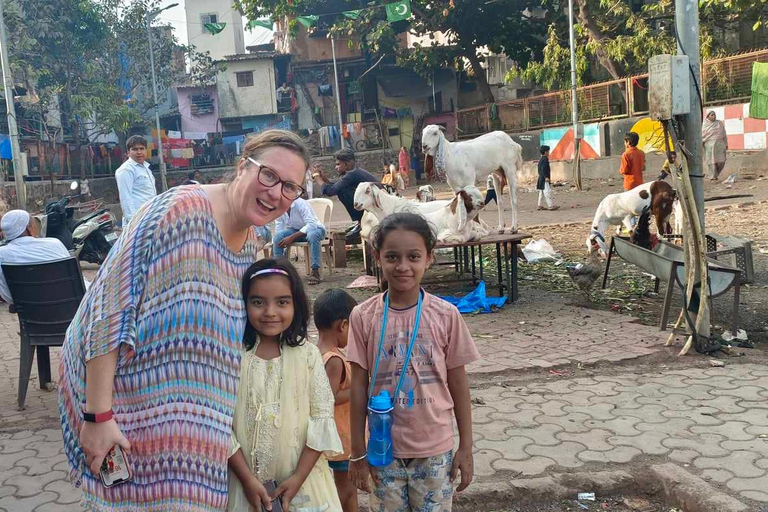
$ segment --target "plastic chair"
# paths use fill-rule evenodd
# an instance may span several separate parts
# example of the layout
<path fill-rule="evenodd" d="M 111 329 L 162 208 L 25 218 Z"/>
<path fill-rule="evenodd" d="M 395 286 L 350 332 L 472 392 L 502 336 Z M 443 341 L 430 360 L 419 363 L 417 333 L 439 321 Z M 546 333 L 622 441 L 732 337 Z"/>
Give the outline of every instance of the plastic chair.
<path fill-rule="evenodd" d="M 318 219 L 321 221 L 326 230 L 326 237 L 321 244 L 321 249 L 325 256 L 329 274 L 332 273 L 333 264 L 332 249 L 332 243 L 330 237 L 330 227 L 333 209 L 333 201 L 327 198 L 315 198 L 308 201 Z M 292 246 L 303 248 L 306 266 L 306 272 L 308 276 L 311 272 L 310 250 L 308 242 L 297 242 Z"/>
<path fill-rule="evenodd" d="M 66 331 L 78 309 L 85 292 L 85 288 L 78 261 L 73 257 L 50 262 L 29 264 L 2 264 L 2 270 L 9 288 L 20 323 L 20 358 L 18 400 L 19 409 L 23 410 L 31 372 L 34 353 L 36 348 L 39 380 L 41 389 L 47 389 L 51 379 L 49 346 L 62 346 Z"/>

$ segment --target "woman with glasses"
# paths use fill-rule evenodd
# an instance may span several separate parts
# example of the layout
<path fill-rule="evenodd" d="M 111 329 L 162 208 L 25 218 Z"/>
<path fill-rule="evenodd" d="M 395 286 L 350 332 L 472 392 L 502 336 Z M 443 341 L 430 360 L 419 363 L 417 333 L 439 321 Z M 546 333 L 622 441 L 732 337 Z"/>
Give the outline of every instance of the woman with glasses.
<path fill-rule="evenodd" d="M 283 215 L 304 190 L 301 185 L 310 159 L 305 143 L 293 133 L 272 129 L 248 140 L 229 183 L 176 187 L 150 201 L 139 210 L 110 253 L 71 323 L 62 351 L 59 379 L 59 401 L 65 448 L 74 483 L 82 488 L 85 509 L 99 511 L 225 511 L 227 500 L 227 461 L 230 454 L 230 435 L 239 375 L 240 351 L 246 316 L 240 285 L 245 270 L 255 261 L 257 249 L 255 226 L 263 226 Z M 126 455 L 131 474 L 124 482 L 107 486 L 102 480 L 105 457 L 117 444 Z"/>

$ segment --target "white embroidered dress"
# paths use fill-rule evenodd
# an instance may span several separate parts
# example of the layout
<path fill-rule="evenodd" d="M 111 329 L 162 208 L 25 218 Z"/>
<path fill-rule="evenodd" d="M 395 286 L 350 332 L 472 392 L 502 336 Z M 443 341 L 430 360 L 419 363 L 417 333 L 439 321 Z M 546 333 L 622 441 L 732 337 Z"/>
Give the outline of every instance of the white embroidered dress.
<path fill-rule="evenodd" d="M 334 420 L 334 398 L 320 353 L 315 345 L 306 342 L 300 347 L 282 347 L 280 357 L 267 361 L 256 356 L 255 348 L 242 354 L 241 377 L 235 410 L 230 456 L 241 448 L 249 466 L 262 482 L 272 479 L 279 484 L 293 473 L 305 445 L 323 453 L 298 493 L 291 502 L 291 512 L 342 512 L 334 482 L 326 457 L 341 454 L 343 449 Z M 228 510 L 232 512 L 252 512 L 238 478 L 230 470 L 229 477 Z"/>

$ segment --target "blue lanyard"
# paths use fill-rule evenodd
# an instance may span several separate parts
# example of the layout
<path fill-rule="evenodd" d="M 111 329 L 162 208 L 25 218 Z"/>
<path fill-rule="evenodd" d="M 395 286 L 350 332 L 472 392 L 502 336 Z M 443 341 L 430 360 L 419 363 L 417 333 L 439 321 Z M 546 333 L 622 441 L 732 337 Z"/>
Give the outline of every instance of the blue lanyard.
<path fill-rule="evenodd" d="M 405 375 L 408 370 L 408 366 L 418 333 L 422 308 L 422 293 L 420 289 L 417 305 L 417 308 L 414 326 L 404 361 L 403 367 L 396 387 L 392 398 L 393 404 L 399 395 L 403 384 Z M 389 295 L 385 292 L 384 305 L 384 311 L 379 343 L 369 390 L 369 400 L 373 395 L 375 382 L 380 362 L 381 355 L 384 351 L 384 342 L 388 320 L 389 300 Z"/>

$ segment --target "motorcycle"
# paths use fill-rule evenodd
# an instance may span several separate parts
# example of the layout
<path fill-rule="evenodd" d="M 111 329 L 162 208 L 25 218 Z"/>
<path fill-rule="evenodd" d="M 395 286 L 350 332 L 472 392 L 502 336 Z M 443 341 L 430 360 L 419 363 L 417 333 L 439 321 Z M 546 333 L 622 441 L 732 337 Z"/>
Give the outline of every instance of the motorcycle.
<path fill-rule="evenodd" d="M 102 264 L 119 236 L 114 230 L 116 222 L 114 215 L 106 208 L 100 209 L 77 220 L 73 220 L 76 207 L 69 204 L 71 200 L 80 196 L 80 194 L 74 194 L 46 204 L 45 215 L 38 216 L 41 228 L 41 236 L 53 237 L 59 239 L 65 246 L 79 260 L 95 263 Z M 75 181 L 70 188 L 74 193 L 80 187 L 79 183 Z"/>

